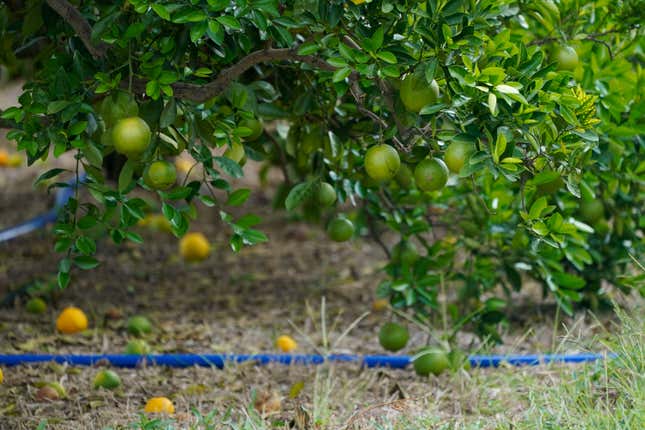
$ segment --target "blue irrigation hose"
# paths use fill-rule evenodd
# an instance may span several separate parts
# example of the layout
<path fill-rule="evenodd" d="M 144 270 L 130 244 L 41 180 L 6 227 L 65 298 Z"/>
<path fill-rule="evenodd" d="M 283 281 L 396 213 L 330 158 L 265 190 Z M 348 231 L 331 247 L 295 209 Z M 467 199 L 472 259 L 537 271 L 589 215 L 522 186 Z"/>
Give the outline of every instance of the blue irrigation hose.
<path fill-rule="evenodd" d="M 379 367 L 404 368 L 411 363 L 411 357 L 379 355 L 362 356 L 345 354 L 338 354 L 326 356 L 311 354 L 290 355 L 286 354 L 166 354 L 144 355 L 110 354 L 64 355 L 42 354 L 0 354 L 0 365 L 12 366 L 37 363 L 56 362 L 62 364 L 90 366 L 99 363 L 107 362 L 116 367 L 134 368 L 143 365 L 156 365 L 181 368 L 194 366 L 223 368 L 226 362 L 234 363 L 253 362 L 262 365 L 272 363 L 310 365 L 321 364 L 325 361 L 359 363 L 369 368 Z M 590 362 L 607 358 L 614 358 L 616 354 L 587 354 L 506 355 L 481 356 L 477 355 L 469 357 L 470 366 L 479 368 L 498 367 L 504 363 L 515 366 L 534 365 L 553 363 L 579 363 Z M 56 194 L 54 207 L 47 212 L 23 223 L 0 231 L 0 242 L 7 241 L 41 228 L 56 221 L 59 211 L 73 195 L 78 183 L 74 179 L 67 182 L 68 186 L 61 189 Z M 85 174 L 79 178 L 79 183 L 85 182 Z"/>
<path fill-rule="evenodd" d="M 372 355 L 364 356 L 344 354 L 334 354 L 327 356 L 312 354 L 166 354 L 140 355 L 114 354 L 60 355 L 50 354 L 9 354 L 0 356 L 0 365 L 10 366 L 39 363 L 53 362 L 72 365 L 89 366 L 101 363 L 108 363 L 115 367 L 133 368 L 145 365 L 167 366 L 180 368 L 194 366 L 223 368 L 226 363 L 234 363 L 253 362 L 260 365 L 275 363 L 289 365 L 293 364 L 304 365 L 317 365 L 327 361 L 334 362 L 359 363 L 366 367 L 371 368 L 377 367 L 404 368 L 411 363 L 411 357 L 405 356 Z M 472 367 L 486 368 L 491 367 L 498 367 L 504 363 L 515 366 L 532 366 L 551 363 L 582 363 L 616 357 L 616 354 L 603 354 L 584 353 L 580 354 L 508 355 L 479 356 L 475 355 L 468 358 Z"/>
<path fill-rule="evenodd" d="M 67 186 L 61 189 L 56 193 L 54 207 L 45 213 L 35 217 L 27 221 L 17 225 L 0 231 L 0 243 L 11 240 L 15 238 L 39 229 L 43 228 L 47 225 L 56 221 L 59 211 L 68 201 L 72 197 L 77 186 L 76 178 L 67 182 Z M 79 182 L 81 183 L 85 181 L 85 175 L 81 175 Z"/>

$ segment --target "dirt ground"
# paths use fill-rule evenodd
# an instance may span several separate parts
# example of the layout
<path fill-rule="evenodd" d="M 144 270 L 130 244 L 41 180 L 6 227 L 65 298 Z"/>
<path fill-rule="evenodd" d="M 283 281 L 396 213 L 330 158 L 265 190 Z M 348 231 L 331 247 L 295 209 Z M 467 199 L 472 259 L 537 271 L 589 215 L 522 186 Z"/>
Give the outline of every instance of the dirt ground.
<path fill-rule="evenodd" d="M 170 234 L 139 227 L 146 243 L 116 246 L 107 241 L 100 242 L 98 257 L 102 264 L 95 270 L 74 273 L 70 288 L 50 294 L 48 310 L 40 316 L 27 313 L 20 297 L 12 298 L 0 312 L 0 353 L 121 353 L 129 339 L 124 324 L 128 316 L 144 314 L 154 323 L 154 331 L 145 337 L 155 352 L 228 353 L 276 352 L 274 342 L 278 335 L 289 332 L 299 343 L 298 353 L 314 353 L 324 344 L 320 322 L 323 298 L 329 339 L 333 341 L 365 312 L 370 311 L 376 287 L 383 276 L 380 270 L 385 261 L 382 251 L 368 239 L 339 244 L 327 240 L 320 226 L 290 222 L 287 213 L 270 211 L 273 189 L 259 187 L 251 171 L 247 184 L 255 190 L 243 210 L 251 208 L 265 219 L 259 227 L 268 234 L 270 241 L 233 255 L 226 243 L 226 233 L 215 210 L 203 208 L 192 230 L 203 232 L 215 246 L 208 261 L 186 265 L 177 254 L 178 240 Z M 254 396 L 274 396 L 283 399 L 281 408 L 271 416 L 277 422 L 290 423 L 298 407 L 312 408 L 322 372 L 335 372 L 334 401 L 345 406 L 337 411 L 337 422 L 346 422 L 355 412 L 383 402 L 412 400 L 400 409 L 407 412 L 427 406 L 427 402 L 444 405 L 440 394 L 450 390 L 447 375 L 424 382 L 410 371 L 366 370 L 350 364 L 321 369 L 293 366 L 230 366 L 223 370 L 200 368 L 177 369 L 157 368 L 118 370 L 125 384 L 114 393 L 90 388 L 95 369 L 47 364 L 4 369 L 5 381 L 0 387 L 0 429 L 32 429 L 45 417 L 52 429 L 97 429 L 135 421 L 147 397 L 162 395 L 173 398 L 179 417 L 188 416 L 191 406 L 204 411 L 251 404 Z M 59 256 L 52 251 L 52 237 L 48 231 L 39 231 L 0 245 L 0 300 L 28 283 L 53 281 Z M 31 185 L 35 176 L 45 166 L 0 170 L 0 230 L 44 211 L 51 203 L 51 196 Z M 504 330 L 505 343 L 490 350 L 494 352 L 544 352 L 553 348 L 553 308 L 536 306 L 523 323 Z M 388 313 L 370 312 L 332 351 L 339 353 L 383 353 L 377 341 L 378 328 Z M 575 320 L 563 320 L 571 333 L 561 329 L 555 339 L 564 334 L 570 342 L 560 347 L 567 351 L 585 350 L 585 340 L 609 325 L 609 319 L 580 314 Z M 91 329 L 81 335 L 67 336 L 54 332 L 55 315 L 66 305 L 80 306 L 89 316 Z M 67 399 L 51 402 L 36 401 L 38 383 L 59 381 L 67 389 Z M 410 353 L 425 342 L 426 334 L 412 327 L 409 347 L 400 353 Z M 475 352 L 480 346 L 475 337 L 466 331 L 459 339 L 461 347 Z M 516 301 L 534 303 L 529 295 Z M 449 401 L 441 412 L 450 413 Z M 0 141 L 0 147 L 11 147 L 6 141 Z"/>

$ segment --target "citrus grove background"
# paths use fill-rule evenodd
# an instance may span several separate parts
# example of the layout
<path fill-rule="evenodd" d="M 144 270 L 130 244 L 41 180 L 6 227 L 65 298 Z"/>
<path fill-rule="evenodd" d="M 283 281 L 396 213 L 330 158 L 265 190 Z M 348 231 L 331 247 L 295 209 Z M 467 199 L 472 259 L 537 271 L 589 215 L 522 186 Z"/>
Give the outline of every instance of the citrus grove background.
<path fill-rule="evenodd" d="M 37 316 L 49 312 L 48 303 L 61 310 L 54 326 L 65 335 L 86 332 L 99 315 L 87 316 L 87 306 L 102 314 L 100 327 L 130 333 L 129 341 L 109 331 L 105 343 L 138 354 L 160 349 L 159 324 L 198 306 L 197 319 L 204 321 L 203 299 L 218 309 L 244 309 L 251 317 L 263 313 L 250 305 L 261 282 L 288 284 L 287 309 L 305 306 L 299 296 L 316 300 L 294 322 L 327 318 L 326 306 L 318 300 L 338 288 L 339 302 L 329 298 L 333 310 L 349 312 L 339 320 L 345 329 L 361 325 L 363 311 L 373 309 L 371 342 L 378 350 L 411 352 L 419 376 L 459 370 L 472 348 L 520 348 L 521 332 L 548 313 L 556 322 L 586 308 L 601 313 L 611 308 L 611 300 L 628 301 L 643 294 L 643 200 L 642 2 L 562 1 L 302 1 L 82 2 L 48 1 L 5 2 L 0 8 L 2 40 L 2 77 L 24 80 L 18 100 L 2 107 L 1 117 L 7 140 L 0 151 L 6 193 L 3 228 L 47 208 L 43 199 L 20 206 L 25 194 L 50 192 L 84 178 L 52 228 L 53 241 L 32 239 L 8 246 L 34 250 L 13 254 L 6 304 L 22 303 Z M 262 347 L 298 350 L 297 333 L 272 311 L 260 319 L 275 327 L 269 345 L 240 318 L 228 320 L 244 341 L 224 334 L 225 343 L 259 351 Z M 551 335 L 541 321 L 535 323 L 536 345 L 555 349 L 557 331 Z M 95 386 L 110 389 L 121 387 L 119 376 L 108 371 L 96 375 Z M 224 282 L 233 290 L 224 301 L 208 283 Z M 150 318 L 166 293 L 170 314 Z M 123 288 L 110 297 L 110 307 L 95 307 L 119 281 Z M 353 352 L 370 352 L 360 336 L 346 347 Z M 58 398 L 65 396 L 47 381 L 38 389 Z M 168 350 L 199 346 L 174 339 Z M 169 286 L 184 284 L 191 292 L 181 297 Z M 311 344 L 329 346 L 325 331 Z M 30 329 L 16 334 L 23 348 Z M 150 409 L 170 410 L 164 399 Z M 26 345 L 28 349 L 46 348 L 46 342 Z M 48 347 L 64 350 L 58 338 Z M 49 263 L 33 267 L 34 256 Z"/>

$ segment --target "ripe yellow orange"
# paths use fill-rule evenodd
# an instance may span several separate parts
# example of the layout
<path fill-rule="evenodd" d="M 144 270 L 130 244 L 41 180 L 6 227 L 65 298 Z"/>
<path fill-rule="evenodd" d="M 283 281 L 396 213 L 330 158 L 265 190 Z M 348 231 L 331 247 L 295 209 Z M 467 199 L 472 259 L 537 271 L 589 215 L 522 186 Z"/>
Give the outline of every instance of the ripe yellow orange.
<path fill-rule="evenodd" d="M 197 262 L 205 260 L 210 255 L 211 249 L 211 245 L 205 236 L 201 233 L 197 232 L 193 232 L 185 235 L 180 241 L 179 247 L 180 249 L 180 253 L 183 259 L 188 262 Z"/>
<path fill-rule="evenodd" d="M 296 349 L 297 348 L 297 344 L 295 340 L 289 336 L 287 335 L 282 335 L 277 338 L 276 343 L 277 348 L 286 353 L 290 352 Z"/>
<path fill-rule="evenodd" d="M 0 384 L 3 383 L 4 379 L 4 375 L 2 370 L 0 367 Z"/>
<path fill-rule="evenodd" d="M 72 334 L 84 331 L 88 326 L 88 321 L 84 312 L 80 309 L 76 307 L 66 307 L 59 315 L 56 322 L 56 327 L 59 332 L 66 334 Z"/>
<path fill-rule="evenodd" d="M 175 166 L 177 171 L 185 175 L 189 172 L 192 167 L 194 163 L 193 163 L 188 160 L 184 158 L 177 158 L 175 162 Z"/>
<path fill-rule="evenodd" d="M 0 149 L 0 167 L 5 167 L 9 165 L 9 155 L 7 151 L 3 149 Z"/>
<path fill-rule="evenodd" d="M 366 0 L 351 0 L 351 2 L 355 5 L 360 5 L 364 3 L 365 3 Z"/>
<path fill-rule="evenodd" d="M 175 410 L 173 403 L 169 399 L 165 397 L 153 397 L 148 400 L 145 406 L 144 411 L 147 413 L 154 413 L 171 415 L 174 414 Z"/>

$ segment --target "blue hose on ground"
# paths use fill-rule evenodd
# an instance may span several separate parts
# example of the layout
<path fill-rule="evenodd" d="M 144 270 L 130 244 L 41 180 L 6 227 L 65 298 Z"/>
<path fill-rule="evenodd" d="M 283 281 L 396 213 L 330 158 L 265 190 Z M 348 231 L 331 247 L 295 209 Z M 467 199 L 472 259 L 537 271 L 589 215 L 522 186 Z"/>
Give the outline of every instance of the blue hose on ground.
<path fill-rule="evenodd" d="M 226 362 L 233 363 L 254 362 L 260 365 L 275 363 L 289 365 L 293 364 L 304 365 L 315 365 L 322 364 L 326 359 L 331 362 L 360 363 L 369 368 L 379 367 L 404 368 L 411 363 L 411 357 L 405 356 L 371 355 L 365 356 L 342 354 L 333 354 L 326 357 L 321 355 L 311 354 L 168 354 L 138 355 L 116 354 L 61 355 L 45 354 L 10 354 L 0 356 L 0 365 L 10 366 L 39 363 L 54 362 L 71 365 L 90 366 L 99 363 L 107 363 L 116 367 L 134 368 L 144 365 L 151 365 L 183 368 L 194 366 L 223 368 Z M 498 367 L 504 363 L 515 366 L 532 366 L 551 363 L 582 363 L 616 357 L 616 354 L 603 354 L 584 353 L 578 354 L 516 355 L 472 356 L 468 358 L 472 367 Z"/>
<path fill-rule="evenodd" d="M 93 365 L 98 363 L 109 362 L 112 366 L 133 368 L 143 365 L 158 365 L 172 367 L 186 367 L 195 366 L 223 368 L 226 362 L 240 363 L 249 361 L 264 365 L 269 363 L 313 365 L 325 362 L 325 357 L 321 355 L 252 354 L 189 354 L 135 355 L 108 354 L 70 355 L 31 354 L 0 355 L 0 365 L 11 366 L 38 363 L 54 362 L 72 365 Z M 590 362 L 606 358 L 613 358 L 616 354 L 591 354 L 547 355 L 470 356 L 469 360 L 472 367 L 497 367 L 504 363 L 515 366 L 544 364 L 549 363 L 579 363 Z M 56 194 L 54 208 L 47 212 L 23 223 L 0 231 L 0 242 L 7 241 L 41 228 L 56 221 L 59 211 L 73 195 L 78 183 L 74 179 L 66 183 L 70 186 L 60 189 Z M 392 356 L 382 355 L 364 356 L 337 354 L 326 356 L 327 360 L 333 362 L 346 362 L 361 363 L 368 368 L 379 367 L 404 368 L 412 362 L 410 356 Z M 85 174 L 78 179 L 80 183 L 84 182 Z"/>
<path fill-rule="evenodd" d="M 35 217 L 27 221 L 17 225 L 0 231 L 0 243 L 11 240 L 15 238 L 39 229 L 43 228 L 48 224 L 55 222 L 61 209 L 73 195 L 76 188 L 76 178 L 67 182 L 67 186 L 61 189 L 56 193 L 54 207 L 46 213 Z M 84 182 L 86 175 L 82 175 L 79 179 L 80 183 Z"/>

